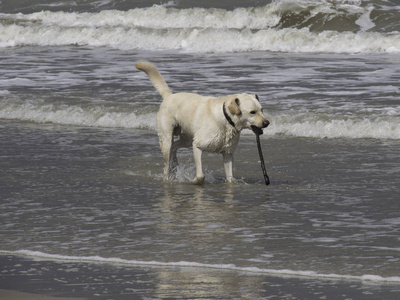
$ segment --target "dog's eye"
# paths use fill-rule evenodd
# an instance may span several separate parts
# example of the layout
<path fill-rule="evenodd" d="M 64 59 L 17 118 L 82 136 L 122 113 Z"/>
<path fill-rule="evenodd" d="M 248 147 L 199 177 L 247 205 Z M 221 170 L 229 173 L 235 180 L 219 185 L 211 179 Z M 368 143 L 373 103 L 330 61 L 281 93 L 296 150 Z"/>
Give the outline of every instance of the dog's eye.
<path fill-rule="evenodd" d="M 252 110 L 254 111 L 250 111 L 250 114 L 256 114 L 256 111 Z"/>

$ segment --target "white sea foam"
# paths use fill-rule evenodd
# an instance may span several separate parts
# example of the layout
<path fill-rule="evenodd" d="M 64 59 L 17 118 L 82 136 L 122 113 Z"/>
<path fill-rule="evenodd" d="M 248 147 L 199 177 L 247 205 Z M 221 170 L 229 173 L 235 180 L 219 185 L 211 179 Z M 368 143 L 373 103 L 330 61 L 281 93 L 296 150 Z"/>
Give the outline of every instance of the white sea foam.
<path fill-rule="evenodd" d="M 179 9 L 157 6 L 146 9 L 134 9 L 127 11 L 108 10 L 96 13 L 40 12 L 27 15 L 19 14 L 0 14 L 0 47 L 9 47 L 25 45 L 53 46 L 68 45 L 81 45 L 97 47 L 105 46 L 120 49 L 168 50 L 180 50 L 190 52 L 236 52 L 259 51 L 309 52 L 362 53 L 400 53 L 400 33 L 365 32 L 376 25 L 370 18 L 372 7 L 365 8 L 355 5 L 348 5 L 344 7 L 332 7 L 325 2 L 320 5 L 308 0 L 305 5 L 300 1 L 276 1 L 267 6 L 248 8 L 239 8 L 234 10 L 194 8 L 190 9 Z M 340 9 L 358 18 L 351 30 L 324 30 L 316 31 L 310 30 L 310 26 L 304 26 L 300 24 L 282 25 L 283 16 L 292 10 L 300 14 L 308 8 L 308 19 L 315 18 L 320 14 L 325 14 L 324 19 L 315 22 L 323 23 L 333 15 L 338 16 L 343 12 L 331 10 Z"/>
<path fill-rule="evenodd" d="M 400 283 L 400 277 L 396 276 L 388 277 L 384 277 L 379 275 L 369 274 L 365 274 L 360 276 L 354 275 L 330 274 L 319 273 L 314 271 L 307 271 L 284 269 L 270 269 L 255 267 L 239 267 L 233 264 L 212 264 L 182 261 L 174 262 L 146 261 L 136 260 L 131 260 L 112 257 L 113 258 L 106 258 L 99 256 L 70 256 L 55 254 L 50 254 L 38 251 L 22 250 L 10 251 L 4 250 L 0 250 L 0 255 L 12 255 L 28 257 L 34 259 L 50 261 L 97 263 L 109 264 L 113 265 L 134 266 L 161 267 L 174 267 L 191 268 L 212 269 L 251 273 L 257 275 L 266 275 L 290 277 L 302 277 L 323 279 L 363 281 L 370 282 L 377 282 Z"/>
<path fill-rule="evenodd" d="M 45 123 L 82 126 L 95 127 L 124 128 L 142 128 L 155 130 L 156 126 L 155 122 L 156 118 L 156 113 L 140 114 L 133 112 L 120 112 L 105 108 L 96 106 L 83 108 L 79 106 L 56 107 L 52 105 L 36 105 L 28 103 L 21 105 L 3 103 L 0 107 L 0 119 L 27 121 L 38 123 Z"/>
<path fill-rule="evenodd" d="M 300 137 L 329 138 L 372 138 L 395 139 L 400 139 L 400 119 L 396 116 L 386 116 L 369 118 L 365 117 L 353 118 L 341 118 L 333 116 L 328 116 L 309 114 L 304 114 L 300 115 L 279 115 L 272 117 L 272 124 L 264 131 L 268 135 L 288 135 Z"/>
<path fill-rule="evenodd" d="M 0 47 L 6 47 L 26 45 L 52 46 L 71 45 L 81 45 L 99 47 L 103 46 L 126 50 L 136 49 L 153 50 L 181 50 L 191 52 L 235 52 L 258 51 L 299 52 L 366 53 L 400 53 L 400 35 L 383 35 L 379 33 L 363 33 L 355 34 L 350 32 L 340 33 L 332 31 L 326 31 L 319 33 L 312 33 L 307 28 L 301 29 L 288 28 L 279 30 L 271 29 L 266 29 L 254 32 L 249 29 L 236 30 L 208 28 L 204 29 L 190 28 L 165 30 L 161 31 L 155 30 L 146 30 L 139 28 L 131 28 L 89 27 L 85 28 L 69 27 L 26 27 L 18 25 L 11 25 L 0 28 Z"/>
<path fill-rule="evenodd" d="M 363 32 L 368 30 L 376 26 L 374 22 L 372 21 L 370 16 L 373 9 L 373 8 L 371 5 L 368 10 L 363 13 L 360 17 L 355 23 L 360 26 L 360 31 Z"/>
<path fill-rule="evenodd" d="M 241 29 L 245 28 L 260 29 L 276 25 L 279 21 L 279 17 L 274 10 L 268 9 L 267 7 L 255 8 L 251 10 L 243 8 L 236 9 L 233 11 L 229 11 L 222 9 L 210 9 L 196 8 L 180 10 L 178 9 L 171 9 L 161 6 L 156 6 L 146 9 L 134 9 L 127 11 L 118 11 L 114 10 L 104 11 L 97 13 L 76 13 L 54 12 L 45 11 L 26 15 L 19 15 L 20 20 L 26 20 L 38 22 L 45 25 L 53 25 L 65 27 L 137 27 L 157 29 L 186 28 L 228 28 Z"/>
<path fill-rule="evenodd" d="M 390 114 L 390 110 L 388 113 L 368 118 L 364 116 L 343 118 L 332 115 L 304 113 L 300 114 L 278 114 L 270 116 L 271 124 L 264 132 L 266 136 L 283 135 L 301 137 L 324 138 L 364 138 L 387 139 L 400 139 L 400 120 L 397 113 Z M 21 104 L 4 101 L 0 105 L 0 119 L 24 121 L 32 122 L 105 128 L 124 128 L 156 130 L 156 108 L 151 112 L 126 111 L 123 107 L 118 110 L 101 106 L 85 106 L 73 105 L 69 106 L 63 105 L 57 106 L 49 104 L 27 103 Z M 251 131 L 244 130 L 243 134 L 251 134 Z"/>

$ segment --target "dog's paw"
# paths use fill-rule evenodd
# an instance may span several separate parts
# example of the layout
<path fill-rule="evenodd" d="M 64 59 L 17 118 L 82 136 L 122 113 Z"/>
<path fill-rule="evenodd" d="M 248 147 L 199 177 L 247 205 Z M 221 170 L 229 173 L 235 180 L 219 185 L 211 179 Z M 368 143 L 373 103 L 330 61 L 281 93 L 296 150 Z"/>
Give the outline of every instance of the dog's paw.
<path fill-rule="evenodd" d="M 205 184 L 204 183 L 205 178 L 204 176 L 198 177 L 196 176 L 192 181 L 192 183 L 199 185 Z"/>
<path fill-rule="evenodd" d="M 229 176 L 231 177 L 227 177 L 226 180 L 227 183 L 235 183 L 237 180 L 233 177 Z"/>

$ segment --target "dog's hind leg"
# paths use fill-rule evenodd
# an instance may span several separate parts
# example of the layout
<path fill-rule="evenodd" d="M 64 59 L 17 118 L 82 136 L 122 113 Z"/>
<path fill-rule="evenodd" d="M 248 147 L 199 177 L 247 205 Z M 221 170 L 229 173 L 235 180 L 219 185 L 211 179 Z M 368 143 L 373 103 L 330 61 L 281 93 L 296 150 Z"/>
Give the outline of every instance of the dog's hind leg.
<path fill-rule="evenodd" d="M 178 164 L 176 155 L 177 147 L 177 142 L 174 141 L 174 137 L 180 134 L 181 130 L 179 126 L 170 118 L 159 112 L 157 115 L 157 128 L 160 145 L 161 150 L 164 160 L 164 179 L 167 180 L 172 179 L 175 171 Z"/>
<path fill-rule="evenodd" d="M 182 148 L 180 139 L 176 141 L 173 141 L 172 144 L 171 148 L 169 161 L 170 169 L 170 173 L 175 173 L 179 164 L 178 162 L 177 155 L 177 150 L 181 148 Z"/>
<path fill-rule="evenodd" d="M 164 160 L 164 179 L 166 180 L 170 179 L 171 175 L 171 150 L 173 141 L 173 137 L 174 136 L 171 135 L 167 136 L 160 136 L 160 146 L 161 150 Z"/>
<path fill-rule="evenodd" d="M 173 170 L 177 170 L 176 169 L 178 165 L 177 152 L 180 148 L 187 148 L 191 146 L 192 144 L 192 139 L 186 135 L 181 133 L 179 130 L 179 140 L 175 141 L 172 143 L 171 152 L 171 157 L 170 157 Z"/>
<path fill-rule="evenodd" d="M 191 146 L 192 144 L 192 139 L 184 134 L 180 134 L 180 138 L 176 141 L 172 140 L 171 148 L 170 149 L 168 165 L 169 166 L 168 173 L 170 175 L 166 176 L 170 179 L 174 176 L 176 172 L 179 165 L 177 157 L 177 151 L 181 148 L 187 148 Z M 176 133 L 174 130 L 174 135 L 176 135 Z"/>
<path fill-rule="evenodd" d="M 167 180 L 172 179 L 174 169 L 176 169 L 177 162 L 176 159 L 176 151 L 174 145 L 174 136 L 173 131 L 174 133 L 173 127 L 169 130 L 166 128 L 160 126 L 158 132 L 161 151 L 164 159 L 164 179 Z"/>
<path fill-rule="evenodd" d="M 180 140 L 174 141 L 174 136 L 178 136 L 181 132 L 181 128 L 179 126 L 175 126 L 173 130 L 172 142 L 171 145 L 169 157 L 169 172 L 170 174 L 175 173 L 176 170 L 179 164 L 178 165 L 177 155 L 177 151 L 180 147 Z"/>

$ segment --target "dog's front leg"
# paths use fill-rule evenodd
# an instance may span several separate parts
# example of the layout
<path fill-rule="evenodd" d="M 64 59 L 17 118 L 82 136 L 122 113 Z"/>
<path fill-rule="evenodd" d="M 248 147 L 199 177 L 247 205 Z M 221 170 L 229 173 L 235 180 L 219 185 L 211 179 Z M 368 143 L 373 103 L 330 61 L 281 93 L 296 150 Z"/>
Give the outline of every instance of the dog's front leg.
<path fill-rule="evenodd" d="M 195 146 L 193 146 L 193 151 L 195 164 L 196 170 L 196 176 L 193 180 L 193 183 L 198 184 L 203 184 L 204 182 L 205 177 L 202 168 L 202 160 L 201 162 L 202 156 L 202 150 L 198 148 Z"/>
<path fill-rule="evenodd" d="M 224 168 L 226 176 L 226 180 L 231 183 L 234 179 L 233 174 L 233 154 L 227 153 L 223 153 Z"/>

